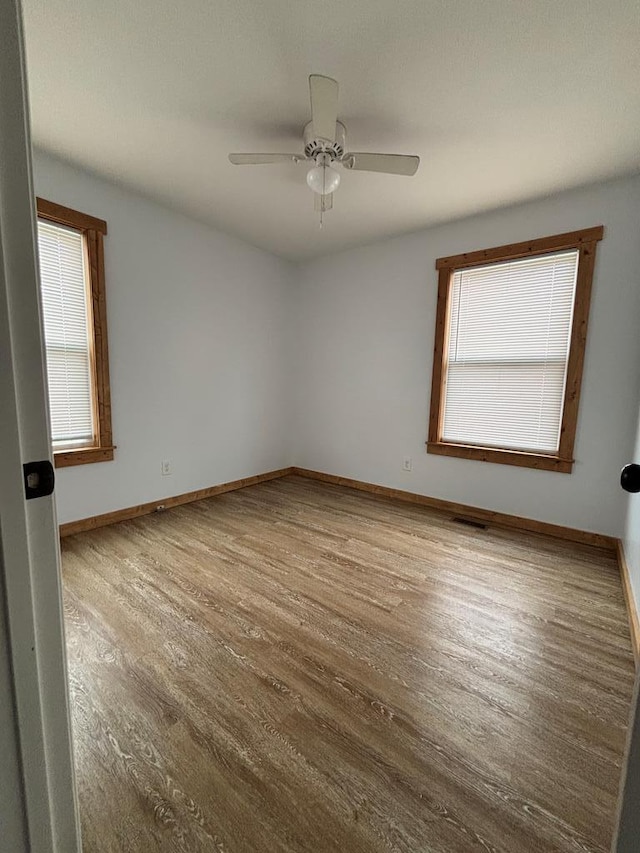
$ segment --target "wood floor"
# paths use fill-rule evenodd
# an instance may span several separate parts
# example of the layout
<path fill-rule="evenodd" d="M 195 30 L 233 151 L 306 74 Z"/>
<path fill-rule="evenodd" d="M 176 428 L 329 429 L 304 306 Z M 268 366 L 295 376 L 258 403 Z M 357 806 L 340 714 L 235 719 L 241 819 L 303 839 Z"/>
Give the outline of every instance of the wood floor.
<path fill-rule="evenodd" d="M 609 848 L 633 676 L 631 645 L 615 558 L 597 549 L 512 532 L 466 528 L 435 512 L 300 478 L 290 477 L 63 540 L 63 569 L 76 757 L 85 853 L 173 851 L 242 853 L 399 851 L 418 853 L 604 853 Z"/>

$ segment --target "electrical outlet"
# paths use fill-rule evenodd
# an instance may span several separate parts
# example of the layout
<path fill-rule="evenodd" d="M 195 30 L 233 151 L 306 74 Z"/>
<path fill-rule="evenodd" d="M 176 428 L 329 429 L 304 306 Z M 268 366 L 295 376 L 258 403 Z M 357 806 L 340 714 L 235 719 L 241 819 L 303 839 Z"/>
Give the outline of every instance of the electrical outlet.
<path fill-rule="evenodd" d="M 167 476 L 172 474 L 172 461 L 168 459 L 161 461 L 161 472 L 163 476 Z"/>
<path fill-rule="evenodd" d="M 412 458 L 408 456 L 404 456 L 403 459 L 402 467 L 404 471 L 409 472 L 413 471 L 412 470 Z"/>

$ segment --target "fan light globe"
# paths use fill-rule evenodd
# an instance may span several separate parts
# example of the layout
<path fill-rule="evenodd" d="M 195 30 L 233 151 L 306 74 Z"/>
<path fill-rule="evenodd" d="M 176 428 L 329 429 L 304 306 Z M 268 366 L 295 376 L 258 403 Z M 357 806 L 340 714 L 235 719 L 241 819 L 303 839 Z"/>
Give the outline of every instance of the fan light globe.
<path fill-rule="evenodd" d="M 330 194 L 338 188 L 341 178 L 339 172 L 327 165 L 317 165 L 309 170 L 306 180 L 309 187 L 316 193 L 320 195 Z"/>

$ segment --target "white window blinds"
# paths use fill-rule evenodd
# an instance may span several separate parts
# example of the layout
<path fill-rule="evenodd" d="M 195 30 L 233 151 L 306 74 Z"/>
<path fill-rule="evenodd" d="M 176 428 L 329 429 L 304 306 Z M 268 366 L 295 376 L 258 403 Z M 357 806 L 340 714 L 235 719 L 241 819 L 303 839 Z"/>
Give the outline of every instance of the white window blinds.
<path fill-rule="evenodd" d="M 38 220 L 39 257 L 52 439 L 55 449 L 89 446 L 95 443 L 95 433 L 91 349 L 88 312 L 86 256 L 83 233 L 46 221 Z"/>
<path fill-rule="evenodd" d="M 445 398 L 442 422 L 442 440 L 455 443 L 553 454 L 558 452 L 576 283 L 578 251 L 564 251 L 536 257 L 459 270 L 454 273 L 450 296 L 449 333 L 445 356 Z"/>

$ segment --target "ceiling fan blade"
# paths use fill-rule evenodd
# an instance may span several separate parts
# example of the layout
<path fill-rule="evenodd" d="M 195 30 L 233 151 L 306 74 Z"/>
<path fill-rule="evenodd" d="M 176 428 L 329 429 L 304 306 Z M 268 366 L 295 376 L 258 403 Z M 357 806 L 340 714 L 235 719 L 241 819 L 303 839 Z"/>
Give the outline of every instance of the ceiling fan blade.
<path fill-rule="evenodd" d="M 309 80 L 312 119 L 314 136 L 334 143 L 336 136 L 336 125 L 338 110 L 338 83 L 334 79 L 320 75 L 310 75 Z"/>
<path fill-rule="evenodd" d="M 332 209 L 333 205 L 333 193 L 321 195 L 314 193 L 314 211 L 322 213 Z"/>
<path fill-rule="evenodd" d="M 231 163 L 237 165 L 252 165 L 267 164 L 283 162 L 292 162 L 297 163 L 306 160 L 305 155 L 277 153 L 233 153 L 228 155 Z"/>
<path fill-rule="evenodd" d="M 400 175 L 413 176 L 417 171 L 420 161 L 419 156 L 405 155 L 348 152 L 342 160 L 342 164 L 346 169 L 368 171 Z"/>

